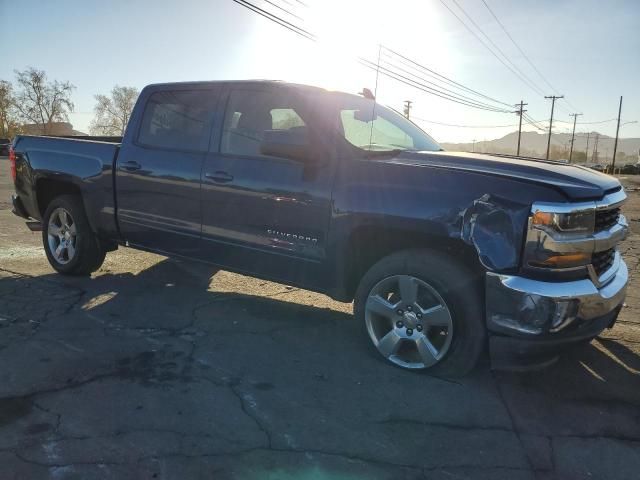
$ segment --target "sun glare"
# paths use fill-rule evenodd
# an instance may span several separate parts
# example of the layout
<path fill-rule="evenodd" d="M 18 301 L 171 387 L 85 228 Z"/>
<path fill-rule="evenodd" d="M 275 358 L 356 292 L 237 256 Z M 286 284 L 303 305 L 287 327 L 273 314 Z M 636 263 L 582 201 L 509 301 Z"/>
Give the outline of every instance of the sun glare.
<path fill-rule="evenodd" d="M 284 73 L 284 78 L 316 85 L 331 89 L 354 91 L 367 87 L 373 89 L 375 85 L 375 73 L 358 62 L 363 58 L 377 63 L 379 45 L 396 48 L 411 56 L 440 70 L 449 70 L 452 57 L 447 50 L 447 34 L 440 29 L 437 13 L 429 3 L 403 0 L 392 3 L 377 1 L 349 1 L 330 0 L 326 1 L 307 2 L 308 7 L 296 10 L 301 19 L 296 24 L 318 37 L 315 43 L 301 38 L 292 38 L 295 34 L 284 30 L 287 54 L 279 59 L 280 71 Z M 385 92 L 380 89 L 380 98 L 390 97 L 391 91 Z M 264 22 L 259 24 L 261 29 L 274 28 Z M 393 91 L 404 90 L 396 85 Z M 396 101 L 394 97 L 387 101 Z"/>

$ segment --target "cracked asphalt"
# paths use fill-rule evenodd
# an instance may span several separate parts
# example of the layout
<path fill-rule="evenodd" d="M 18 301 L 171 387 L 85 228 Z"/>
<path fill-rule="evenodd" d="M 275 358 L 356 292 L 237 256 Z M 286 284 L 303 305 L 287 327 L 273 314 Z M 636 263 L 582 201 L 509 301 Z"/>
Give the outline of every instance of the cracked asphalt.
<path fill-rule="evenodd" d="M 640 477 L 640 266 L 640 190 L 640 180 L 624 179 L 630 198 L 625 210 L 633 231 L 623 248 L 632 276 L 627 302 L 615 327 L 591 344 L 575 348 L 550 369 L 524 374 L 490 372 L 486 361 L 468 378 L 450 381 L 396 369 L 380 360 L 351 314 L 352 307 L 310 292 L 124 248 L 110 254 L 101 270 L 89 278 L 66 278 L 54 273 L 45 260 L 38 233 L 32 233 L 9 210 L 10 185 L 6 158 L 0 158 L 0 479 L 293 479 L 316 480 L 402 479 L 636 479 Z"/>

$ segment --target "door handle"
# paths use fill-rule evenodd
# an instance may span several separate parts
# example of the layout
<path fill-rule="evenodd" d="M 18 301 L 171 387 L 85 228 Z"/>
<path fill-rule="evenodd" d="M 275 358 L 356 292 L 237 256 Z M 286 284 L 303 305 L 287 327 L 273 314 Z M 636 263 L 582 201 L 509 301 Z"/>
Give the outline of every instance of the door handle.
<path fill-rule="evenodd" d="M 141 169 L 142 165 L 135 161 L 128 161 L 121 163 L 120 168 L 120 169 L 128 171 L 135 171 Z"/>
<path fill-rule="evenodd" d="M 226 172 L 222 171 L 217 171 L 214 173 L 205 173 L 205 177 L 208 179 L 212 180 L 215 182 L 222 183 L 226 183 L 232 181 L 234 177 Z"/>

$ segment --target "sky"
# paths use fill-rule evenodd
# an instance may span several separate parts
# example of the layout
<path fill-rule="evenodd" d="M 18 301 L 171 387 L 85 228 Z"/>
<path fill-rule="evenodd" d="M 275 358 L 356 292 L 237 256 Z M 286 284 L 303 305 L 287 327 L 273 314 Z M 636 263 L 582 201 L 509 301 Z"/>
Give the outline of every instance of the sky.
<path fill-rule="evenodd" d="M 543 77 L 533 69 L 480 0 L 268 0 L 249 0 L 318 36 L 313 42 L 250 11 L 231 0 L 114 0 L 106 1 L 86 0 L 0 0 L 0 79 L 14 80 L 14 70 L 32 66 L 46 71 L 50 79 L 67 80 L 74 84 L 75 112 L 69 117 L 76 130 L 88 131 L 97 94 L 107 94 L 115 84 L 141 88 L 152 82 L 262 78 L 288 80 L 356 93 L 366 87 L 377 92 L 379 102 L 401 111 L 405 100 L 413 100 L 412 119 L 440 142 L 467 142 L 496 139 L 518 128 L 516 114 L 492 112 L 450 102 L 378 74 L 373 70 L 359 64 L 359 57 L 376 63 L 383 46 L 508 106 L 524 100 L 529 115 L 547 129 L 551 105 L 544 95 L 565 95 L 556 103 L 554 132 L 571 132 L 570 113 L 580 113 L 576 132 L 596 131 L 615 136 L 616 121 L 587 124 L 616 118 L 619 99 L 623 95 L 622 122 L 640 121 L 640 2 L 636 0 L 542 0 L 536 1 L 484 0 Z M 462 18 L 486 45 L 492 46 L 457 6 L 461 8 L 521 72 L 520 78 L 500 62 L 445 6 Z M 622 125 L 620 137 L 640 137 L 640 122 Z M 527 125 L 523 129 L 534 131 L 535 127 Z M 381 59 L 389 59 L 384 49 Z M 395 65 L 407 69 L 407 63 Z"/>

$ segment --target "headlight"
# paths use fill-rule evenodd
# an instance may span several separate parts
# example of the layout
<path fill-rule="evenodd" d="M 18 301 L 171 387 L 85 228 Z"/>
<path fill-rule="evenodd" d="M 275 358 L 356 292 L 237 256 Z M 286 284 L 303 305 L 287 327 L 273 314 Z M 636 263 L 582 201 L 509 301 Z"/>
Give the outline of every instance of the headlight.
<path fill-rule="evenodd" d="M 587 210 L 582 210 L 566 213 L 561 213 L 539 210 L 534 211 L 531 218 L 531 225 L 536 228 L 548 231 L 552 233 L 586 235 L 593 234 L 595 222 L 595 209 L 589 209 Z"/>
<path fill-rule="evenodd" d="M 582 251 L 578 249 L 558 250 L 554 249 L 554 241 L 569 244 L 574 240 L 581 239 L 591 236 L 594 232 L 595 218 L 595 208 L 578 209 L 555 206 L 534 205 L 529 221 L 529 227 L 525 252 L 525 266 L 530 267 L 559 270 L 574 269 L 590 265 L 592 258 L 591 252 Z"/>

